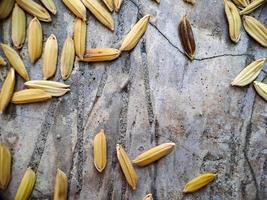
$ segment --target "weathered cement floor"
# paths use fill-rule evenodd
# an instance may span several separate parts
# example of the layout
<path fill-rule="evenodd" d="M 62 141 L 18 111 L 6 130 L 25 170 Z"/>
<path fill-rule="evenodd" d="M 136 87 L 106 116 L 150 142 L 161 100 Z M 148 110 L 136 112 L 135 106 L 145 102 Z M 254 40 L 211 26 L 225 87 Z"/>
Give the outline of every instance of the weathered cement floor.
<path fill-rule="evenodd" d="M 13 199 L 20 180 L 26 168 L 30 165 L 37 172 L 38 180 L 31 199 L 51 199 L 56 169 L 61 168 L 68 175 L 70 186 L 69 199 L 90 200 L 123 199 L 137 200 L 143 198 L 147 192 L 152 192 L 156 200 L 196 199 L 201 200 L 212 199 L 216 200 L 267 199 L 267 173 L 266 148 L 267 104 L 255 92 L 252 86 L 241 88 L 230 87 L 230 82 L 244 66 L 256 58 L 267 57 L 267 50 L 259 46 L 242 31 L 241 40 L 236 46 L 228 38 L 228 27 L 224 13 L 223 0 L 201 0 L 193 7 L 177 0 L 163 0 L 159 6 L 152 0 L 125 0 L 119 14 L 114 13 L 115 29 L 114 34 L 105 28 L 88 13 L 88 26 L 87 47 L 119 47 L 121 40 L 140 17 L 145 14 L 152 14 L 151 22 L 145 35 L 133 51 L 129 53 L 123 53 L 121 57 L 114 62 L 89 64 L 76 61 L 72 77 L 65 82 L 71 85 L 71 92 L 64 96 L 45 103 L 25 106 L 10 106 L 6 114 L 0 117 L 1 141 L 11 147 L 13 156 L 12 180 L 7 191 L 0 195 L 7 200 Z M 171 141 L 177 144 L 175 149 L 169 156 L 146 168 L 135 168 L 139 177 L 137 190 L 133 192 L 126 183 L 116 159 L 115 145 L 119 143 L 123 145 L 131 158 L 154 145 Z M 57 4 L 58 13 L 51 24 L 42 23 L 45 41 L 52 32 L 58 37 L 60 53 L 66 36 L 72 34 L 74 17 L 59 0 L 55 0 Z M 197 46 L 196 59 L 190 63 L 182 53 L 177 31 L 178 22 L 186 13 L 192 24 Z M 92 157 L 92 141 L 94 136 L 101 128 L 105 128 L 108 141 L 108 164 L 103 174 L 99 174 L 94 167 Z M 218 179 L 208 187 L 194 194 L 183 196 L 182 189 L 185 183 L 200 173 L 209 171 L 218 173 Z M 28 62 L 27 41 L 20 53 L 26 63 L 31 79 L 42 79 L 41 58 L 34 67 Z M 0 32 L 0 41 L 11 44 L 10 35 L 10 19 L 1 23 Z M 253 15 L 267 25 L 267 5 L 257 10 Z M 16 90 L 23 88 L 23 81 L 18 76 Z M 3 68 L 0 75 L 1 84 L 5 77 L 7 70 Z M 262 80 L 266 75 L 263 71 L 257 79 Z M 54 80 L 60 80 L 59 69 Z M 32 19 L 28 15 L 28 22 Z"/>

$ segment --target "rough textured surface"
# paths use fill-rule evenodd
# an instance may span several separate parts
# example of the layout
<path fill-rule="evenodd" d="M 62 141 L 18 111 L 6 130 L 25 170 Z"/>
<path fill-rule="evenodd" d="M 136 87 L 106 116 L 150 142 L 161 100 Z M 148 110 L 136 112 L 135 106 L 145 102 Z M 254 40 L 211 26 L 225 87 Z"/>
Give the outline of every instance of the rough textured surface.
<path fill-rule="evenodd" d="M 71 85 L 71 92 L 64 96 L 45 103 L 21 106 L 10 105 L 6 114 L 0 117 L 0 140 L 11 148 L 13 157 L 12 180 L 7 191 L 1 193 L 2 199 L 13 199 L 20 180 L 27 167 L 31 166 L 37 173 L 37 183 L 31 199 L 51 199 L 52 195 L 56 169 L 60 167 L 68 176 L 70 185 L 69 192 L 69 199 L 92 200 L 121 199 L 140 200 L 148 193 L 152 193 L 157 200 L 199 199 L 233 200 L 246 199 L 267 199 L 267 148 L 266 144 L 267 104 L 255 92 L 252 86 L 241 88 L 230 87 L 230 82 L 246 64 L 259 57 L 267 57 L 267 51 L 259 46 L 242 31 L 240 42 L 235 46 L 228 37 L 228 26 L 224 15 L 223 0 L 201 0 L 193 7 L 180 0 L 165 0 L 159 5 L 149 0 L 125 0 L 119 13 L 113 13 L 115 28 L 114 34 L 104 27 L 88 12 L 88 24 L 87 47 L 111 47 L 118 48 L 122 39 L 137 20 L 144 14 L 151 14 L 151 22 L 145 35 L 133 51 L 129 53 L 123 53 L 121 57 L 114 62 L 89 64 L 76 61 L 72 77 L 65 82 Z M 169 156 L 146 168 L 135 168 L 139 177 L 137 190 L 133 192 L 124 179 L 116 157 L 115 146 L 118 142 L 125 147 L 131 159 L 146 149 L 158 144 L 171 141 L 177 144 L 175 149 Z M 42 23 L 44 31 L 44 42 L 52 32 L 58 37 L 60 53 L 66 36 L 72 35 L 74 17 L 59 0 L 56 0 L 58 12 L 51 24 Z M 178 22 L 185 13 L 191 22 L 196 39 L 197 50 L 195 59 L 192 63 L 183 55 L 177 31 Z M 101 128 L 105 128 L 108 142 L 108 164 L 103 174 L 99 174 L 93 165 L 92 139 Z M 194 194 L 184 196 L 181 191 L 185 183 L 202 172 L 218 172 L 218 179 L 208 187 Z M 31 79 L 42 79 L 41 69 L 42 63 L 41 59 L 33 66 L 29 61 L 26 43 L 20 53 L 24 59 Z M 11 45 L 10 34 L 10 18 L 0 23 L 0 41 Z M 267 5 L 257 10 L 253 15 L 267 25 Z M 7 68 L 0 68 L 1 85 L 6 75 Z M 17 76 L 16 90 L 23 88 L 23 80 Z M 54 80 L 61 80 L 58 66 L 57 74 Z M 262 80 L 266 75 L 263 71 L 257 79 Z M 27 15 L 28 24 L 32 17 Z"/>

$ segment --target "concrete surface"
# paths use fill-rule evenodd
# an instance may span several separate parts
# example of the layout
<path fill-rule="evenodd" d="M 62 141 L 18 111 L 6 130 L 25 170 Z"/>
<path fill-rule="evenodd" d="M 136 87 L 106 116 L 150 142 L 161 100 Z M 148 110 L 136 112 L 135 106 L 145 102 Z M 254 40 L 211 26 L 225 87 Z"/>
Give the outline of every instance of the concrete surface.
<path fill-rule="evenodd" d="M 142 199 L 147 193 L 152 193 L 155 200 L 203 200 L 212 199 L 216 200 L 267 199 L 267 145 L 266 141 L 267 113 L 267 105 L 255 92 L 252 86 L 241 88 L 232 88 L 230 83 L 243 67 L 254 59 L 267 56 L 267 51 L 256 43 L 242 30 L 240 42 L 235 46 L 228 37 L 228 27 L 224 12 L 223 0 L 205 0 L 197 1 L 194 7 L 179 0 L 163 0 L 159 5 L 150 0 L 125 0 L 119 13 L 113 13 L 115 28 L 114 34 L 103 26 L 88 12 L 87 48 L 94 47 L 119 47 L 122 39 L 138 19 L 145 14 L 151 14 L 151 22 L 145 35 L 131 53 L 123 53 L 120 58 L 113 62 L 101 63 L 80 63 L 76 60 L 72 77 L 65 82 L 71 85 L 71 92 L 64 96 L 44 103 L 20 106 L 10 105 L 6 114 L 0 117 L 0 133 L 1 142 L 7 144 L 13 152 L 12 180 L 7 191 L 1 193 L 2 199 L 8 200 L 13 199 L 21 178 L 29 165 L 37 172 L 37 182 L 31 199 L 52 199 L 54 180 L 56 169 L 60 167 L 69 177 L 69 199 L 90 200 L 125 199 L 134 200 Z M 119 166 L 116 156 L 115 146 L 118 142 L 124 146 L 131 159 L 146 149 L 162 143 L 171 141 L 177 144 L 174 151 L 167 157 L 145 168 L 136 168 L 139 179 L 137 191 L 132 191 L 127 184 Z M 53 33 L 58 37 L 60 53 L 66 36 L 72 35 L 74 17 L 61 1 L 56 0 L 58 12 L 51 23 L 42 23 L 44 31 L 44 41 Z M 191 22 L 196 41 L 196 59 L 191 63 L 183 54 L 177 31 L 178 22 L 185 13 Z M 105 128 L 108 141 L 108 164 L 103 174 L 99 174 L 94 167 L 92 153 L 92 141 L 95 135 L 101 128 Z M 218 179 L 203 190 L 190 195 L 183 195 L 182 190 L 185 183 L 202 172 L 218 172 Z M 42 79 L 42 58 L 33 67 L 28 60 L 27 41 L 20 53 L 24 60 L 31 79 Z M 11 45 L 10 32 L 10 18 L 0 23 L 0 41 Z M 267 25 L 267 5 L 252 14 Z M 16 90 L 23 89 L 23 80 L 17 76 Z M 7 68 L 0 68 L 1 85 L 6 75 Z M 261 80 L 267 75 L 263 71 L 257 79 Z M 58 66 L 57 74 L 54 80 L 61 80 Z M 33 18 L 27 15 L 28 23 Z"/>

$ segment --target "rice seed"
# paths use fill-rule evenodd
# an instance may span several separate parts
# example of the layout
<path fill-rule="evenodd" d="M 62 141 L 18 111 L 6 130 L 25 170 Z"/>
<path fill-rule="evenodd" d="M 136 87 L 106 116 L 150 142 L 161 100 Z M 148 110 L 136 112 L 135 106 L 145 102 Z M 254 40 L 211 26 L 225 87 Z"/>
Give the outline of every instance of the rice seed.
<path fill-rule="evenodd" d="M 130 160 L 121 145 L 117 144 L 116 148 L 117 152 L 117 157 L 118 159 L 122 170 L 128 183 L 132 188 L 134 190 L 136 189 L 137 181 L 137 176 L 135 171 Z"/>
<path fill-rule="evenodd" d="M 29 79 L 29 77 L 24 64 L 21 58 L 17 52 L 13 49 L 7 45 L 2 43 L 1 42 L 1 46 L 3 50 L 3 51 L 7 58 L 9 62 L 19 75 L 24 79 L 28 81 Z"/>
<path fill-rule="evenodd" d="M 149 23 L 150 17 L 150 15 L 146 15 L 137 22 L 126 36 L 123 41 L 120 48 L 121 51 L 129 51 L 133 49 L 137 44 L 147 29 Z"/>
<path fill-rule="evenodd" d="M 58 46 L 57 39 L 55 35 L 51 34 L 46 43 L 45 46 L 43 60 L 43 76 L 44 80 L 46 80 L 54 76 L 55 72 L 56 72 L 57 64 L 58 50 Z"/>
<path fill-rule="evenodd" d="M 245 86 L 249 84 L 254 80 L 255 80 L 260 73 L 263 68 L 264 64 L 266 60 L 267 59 L 263 58 L 255 61 L 250 64 L 241 71 L 232 82 L 231 85 L 234 86 Z"/>
<path fill-rule="evenodd" d="M 87 29 L 86 23 L 79 18 L 76 18 L 74 29 L 74 43 L 76 55 L 77 55 L 81 60 L 85 52 L 86 44 L 86 27 Z"/>
<path fill-rule="evenodd" d="M 42 52 L 43 35 L 41 23 L 39 21 L 36 17 L 32 19 L 29 25 L 28 32 L 28 51 L 31 62 L 31 63 L 35 63 L 41 56 Z"/>
<path fill-rule="evenodd" d="M 1 190 L 5 190 L 7 187 L 10 181 L 11 177 L 11 155 L 10 151 L 6 145 L 0 144 L 0 188 Z"/>
<path fill-rule="evenodd" d="M 179 33 L 181 41 L 181 43 L 185 51 L 185 53 L 191 61 L 192 59 L 193 61 L 195 54 L 195 47 L 196 49 L 195 41 L 192 29 L 190 24 L 186 16 L 184 16 L 181 21 L 179 25 Z"/>
<path fill-rule="evenodd" d="M 69 37 L 65 40 L 61 56 L 61 75 L 63 80 L 67 80 L 70 77 L 73 67 L 75 55 L 74 46 L 74 42 L 72 38 L 70 37 Z"/>
<path fill-rule="evenodd" d="M 121 5 L 123 0 L 114 0 L 114 7 L 116 12 L 119 12 Z"/>
<path fill-rule="evenodd" d="M 144 198 L 143 200 L 153 200 L 153 198 L 152 194 L 147 194 Z"/>
<path fill-rule="evenodd" d="M 51 17 L 45 8 L 39 4 L 32 0 L 16 0 L 17 4 L 27 12 L 32 15 L 38 18 L 40 21 L 49 22 L 52 20 Z"/>
<path fill-rule="evenodd" d="M 152 148 L 136 157 L 132 162 L 137 165 L 141 167 L 144 167 L 164 157 L 170 153 L 173 149 L 175 145 L 175 143 L 165 143 L 163 144 L 162 144 Z"/>
<path fill-rule="evenodd" d="M 104 3 L 111 13 L 112 11 L 113 13 L 114 8 L 113 4 L 113 0 L 103 0 Z"/>
<path fill-rule="evenodd" d="M 40 89 L 26 89 L 14 93 L 12 98 L 11 102 L 15 104 L 24 104 L 40 102 L 45 101 L 52 98 L 52 96 L 46 92 Z"/>
<path fill-rule="evenodd" d="M 0 19 L 4 19 L 4 18 L 8 17 L 12 10 L 14 6 L 15 0 L 1 0 L 0 3 Z"/>
<path fill-rule="evenodd" d="M 241 20 L 240 16 L 236 7 L 233 3 L 227 0 L 224 0 L 225 7 L 225 11 L 228 22 L 229 28 L 229 34 L 232 41 L 236 43 L 238 42 L 240 38 Z"/>
<path fill-rule="evenodd" d="M 115 59 L 119 57 L 121 52 L 121 51 L 116 49 L 110 48 L 94 48 L 96 49 L 92 49 L 86 50 L 86 51 L 83 57 L 80 61 L 87 62 L 95 62 L 110 61 Z"/>
<path fill-rule="evenodd" d="M 193 5 L 195 4 L 195 0 L 184 0 L 184 2 L 189 3 Z"/>
<path fill-rule="evenodd" d="M 99 172 L 102 172 L 106 166 L 107 158 L 107 150 L 106 137 L 103 129 L 101 129 L 101 131 L 95 136 L 93 144 L 94 152 L 94 164 L 96 168 Z"/>
<path fill-rule="evenodd" d="M 46 8 L 53 14 L 55 15 L 57 12 L 56 6 L 55 5 L 54 0 L 41 0 L 41 1 Z"/>
<path fill-rule="evenodd" d="M 202 174 L 188 182 L 185 186 L 183 190 L 184 193 L 189 193 L 194 192 L 202 188 L 207 185 L 211 182 L 216 178 L 217 174 L 211 173 L 206 173 Z"/>
<path fill-rule="evenodd" d="M 69 8 L 71 12 L 79 18 L 80 18 L 84 21 L 86 21 L 86 9 L 83 3 L 79 0 L 62 0 L 65 5 Z"/>
<path fill-rule="evenodd" d="M 6 65 L 7 64 L 4 59 L 0 56 L 0 67 L 2 65 Z"/>
<path fill-rule="evenodd" d="M 249 5 L 250 1 L 249 3 L 249 0 L 232 0 L 235 4 L 237 6 L 240 8 L 243 8 Z"/>
<path fill-rule="evenodd" d="M 4 111 L 8 105 L 12 97 L 14 91 L 15 85 L 15 72 L 13 68 L 11 67 L 4 82 L 2 86 L 2 89 L 0 95 L 0 114 L 4 112 Z"/>
<path fill-rule="evenodd" d="M 35 172 L 30 168 L 28 168 L 25 173 L 22 179 L 16 194 L 15 199 L 16 200 L 28 200 L 30 197 L 35 184 L 36 178 Z"/>
<path fill-rule="evenodd" d="M 25 40 L 26 32 L 26 16 L 24 11 L 23 11 L 16 3 L 14 9 L 13 7 L 12 16 L 12 24 L 11 31 L 12 29 L 11 37 L 14 45 L 17 49 L 21 49 Z"/>
<path fill-rule="evenodd" d="M 250 16 L 243 16 L 243 25 L 247 33 L 260 44 L 264 47 L 267 47 L 267 29 L 261 22 L 254 18 Z"/>
<path fill-rule="evenodd" d="M 253 1 L 249 4 L 242 10 L 238 13 L 240 13 L 240 15 L 245 15 L 249 14 L 259 7 L 267 2 L 266 0 L 257 0 Z"/>
<path fill-rule="evenodd" d="M 42 80 L 30 80 L 32 81 L 28 81 L 23 84 L 26 86 L 31 87 L 46 86 L 57 88 L 69 88 L 70 86 L 63 83 L 54 81 Z"/>
<path fill-rule="evenodd" d="M 40 89 L 44 91 L 48 94 L 52 96 L 53 97 L 59 97 L 64 95 L 69 91 L 71 90 L 68 88 L 59 88 L 50 86 L 40 85 L 28 85 L 27 87 L 31 89 Z"/>
<path fill-rule="evenodd" d="M 82 0 L 82 1 L 84 4 L 97 19 L 104 25 L 108 28 L 113 31 L 114 29 L 114 23 L 111 14 L 102 6 L 98 0 Z"/>
<path fill-rule="evenodd" d="M 256 90 L 259 95 L 266 101 L 267 101 L 267 85 L 264 83 L 256 81 L 253 82 L 253 83 Z"/>
<path fill-rule="evenodd" d="M 57 169 L 57 172 L 55 181 L 54 194 L 54 198 L 52 199 L 57 200 L 67 200 L 68 186 L 68 182 L 67 177 L 64 172 L 59 169 Z"/>

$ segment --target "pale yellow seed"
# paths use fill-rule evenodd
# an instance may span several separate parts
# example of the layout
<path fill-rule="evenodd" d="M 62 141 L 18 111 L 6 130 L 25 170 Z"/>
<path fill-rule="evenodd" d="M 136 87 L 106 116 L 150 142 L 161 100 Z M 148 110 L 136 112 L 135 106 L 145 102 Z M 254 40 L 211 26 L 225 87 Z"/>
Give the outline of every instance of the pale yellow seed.
<path fill-rule="evenodd" d="M 2 86 L 2 89 L 0 95 L 0 113 L 3 113 L 8 105 L 13 95 L 14 90 L 15 86 L 15 72 L 13 68 L 10 68 L 10 69 L 4 82 Z"/>
<path fill-rule="evenodd" d="M 82 2 L 79 0 L 62 0 L 64 4 L 68 7 L 73 14 L 85 21 L 86 21 L 86 9 Z"/>
<path fill-rule="evenodd" d="M 95 48 L 97 49 L 92 49 L 86 50 L 86 51 L 83 57 L 80 61 L 87 62 L 97 62 L 110 61 L 115 59 L 119 57 L 121 52 L 121 51 L 116 49 L 110 48 Z"/>
<path fill-rule="evenodd" d="M 67 177 L 64 172 L 59 169 L 57 169 L 57 172 L 55 182 L 54 192 L 54 196 L 53 200 L 67 200 L 68 186 L 68 182 Z"/>
<path fill-rule="evenodd" d="M 237 6 L 240 8 L 243 8 L 247 6 L 250 2 L 247 0 L 232 0 L 236 5 Z"/>
<path fill-rule="evenodd" d="M 61 56 L 61 75 L 63 80 L 67 80 L 70 76 L 72 72 L 73 68 L 74 61 L 75 55 L 74 46 L 74 42 L 72 38 L 70 37 L 69 37 L 65 40 Z"/>
<path fill-rule="evenodd" d="M 15 0 L 1 0 L 0 3 L 0 19 L 4 19 L 4 18 L 8 17 L 11 12 L 15 2 Z"/>
<path fill-rule="evenodd" d="M 35 172 L 30 168 L 28 168 L 25 173 L 22 179 L 16 194 L 15 199 L 16 200 L 28 200 L 30 197 L 35 184 L 36 178 Z"/>
<path fill-rule="evenodd" d="M 85 52 L 86 44 L 86 31 L 87 27 L 85 22 L 79 18 L 76 18 L 74 29 L 74 43 L 76 55 L 77 55 L 81 60 Z"/>
<path fill-rule="evenodd" d="M 29 85 L 31 86 L 27 86 L 28 88 L 35 89 L 40 89 L 44 91 L 48 94 L 54 97 L 59 97 L 64 95 L 69 91 L 71 90 L 67 88 L 59 88 L 50 86 L 38 85 L 33 85 L 35 86 Z"/>
<path fill-rule="evenodd" d="M 142 199 L 145 200 L 153 200 L 153 198 L 152 194 L 148 194 Z"/>
<path fill-rule="evenodd" d="M 149 23 L 150 15 L 147 15 L 142 18 L 135 24 L 131 30 L 126 36 L 122 43 L 122 44 L 120 48 L 121 51 L 129 51 L 133 49 L 137 44 L 141 38 L 142 36 L 145 32 L 147 28 Z"/>
<path fill-rule="evenodd" d="M 21 49 L 25 40 L 26 32 L 26 16 L 23 10 L 16 4 L 15 5 L 14 9 L 13 7 L 12 16 L 12 25 L 11 29 L 12 29 L 11 37 L 14 45 L 17 49 Z"/>
<path fill-rule="evenodd" d="M 9 62 L 16 71 L 23 79 L 28 80 L 29 80 L 29 77 L 24 64 L 21 58 L 17 52 L 13 49 L 7 45 L 5 44 L 1 44 L 3 51 L 7 58 Z"/>
<path fill-rule="evenodd" d="M 166 143 L 162 144 L 152 148 L 136 157 L 133 161 L 133 163 L 141 167 L 147 166 L 148 165 L 164 157 L 170 153 L 173 149 L 175 145 L 175 143 Z"/>
<path fill-rule="evenodd" d="M 114 0 L 114 7 L 116 12 L 119 12 L 120 9 L 122 4 L 123 0 Z"/>
<path fill-rule="evenodd" d="M 14 93 L 12 98 L 11 102 L 15 104 L 22 104 L 35 103 L 45 101 L 52 98 L 53 97 L 44 91 L 40 89 L 26 89 Z"/>
<path fill-rule="evenodd" d="M 43 60 L 43 77 L 45 80 L 50 78 L 53 77 L 56 71 L 57 65 L 58 49 L 58 45 L 56 36 L 52 34 L 47 40 L 44 51 Z"/>
<path fill-rule="evenodd" d="M 58 88 L 69 88 L 70 86 L 63 83 L 54 81 L 42 80 L 30 80 L 32 81 L 28 81 L 23 84 L 26 86 L 31 87 L 44 86 L 48 86 Z"/>
<path fill-rule="evenodd" d="M 134 190 L 136 189 L 137 181 L 137 176 L 135 171 L 130 160 L 121 145 L 117 144 L 116 148 L 117 152 L 117 157 L 118 159 L 122 170 L 128 183 L 132 188 Z"/>
<path fill-rule="evenodd" d="M 233 3 L 227 0 L 224 0 L 225 6 L 225 11 L 227 18 L 229 26 L 229 34 L 232 41 L 236 43 L 238 42 L 240 38 L 241 20 L 240 16 L 236 7 Z"/>
<path fill-rule="evenodd" d="M 266 101 L 267 101 L 267 85 L 264 83 L 256 81 L 253 82 L 253 83 L 256 90 L 259 95 Z"/>
<path fill-rule="evenodd" d="M 255 61 L 250 64 L 241 71 L 232 82 L 231 85 L 234 86 L 245 86 L 249 84 L 254 80 L 255 80 L 260 73 L 263 68 L 264 64 L 266 60 L 267 59 L 263 58 Z"/>
<path fill-rule="evenodd" d="M 240 15 L 244 15 L 249 14 L 259 7 L 267 2 L 266 0 L 256 0 L 254 1 L 253 1 L 248 5 L 241 11 L 240 10 Z"/>
<path fill-rule="evenodd" d="M 40 20 L 45 22 L 49 22 L 51 21 L 51 17 L 48 12 L 44 7 L 32 0 L 16 0 L 17 4 L 27 12 L 32 15 L 36 17 Z"/>
<path fill-rule="evenodd" d="M 114 29 L 114 23 L 111 14 L 102 6 L 98 0 L 82 0 L 82 1 L 84 4 L 97 19 L 104 25 L 108 28 L 113 31 Z"/>
<path fill-rule="evenodd" d="M 99 172 L 101 172 L 105 169 L 107 160 L 107 150 L 106 137 L 103 129 L 95 136 L 93 144 L 94 152 L 94 164 L 96 168 Z"/>
<path fill-rule="evenodd" d="M 3 57 L 0 56 L 0 67 L 2 65 L 6 65 L 7 64 L 3 58 Z"/>
<path fill-rule="evenodd" d="M 55 5 L 54 0 L 41 0 L 41 1 L 46 8 L 53 14 L 55 15 L 57 12 L 56 6 Z"/>
<path fill-rule="evenodd" d="M 245 29 L 248 34 L 260 44 L 264 47 L 267 47 L 267 28 L 260 22 L 256 19 L 250 16 L 243 16 L 243 24 Z"/>
<path fill-rule="evenodd" d="M 110 12 L 113 12 L 114 9 L 113 0 L 103 0 L 103 1 L 108 9 L 109 9 Z"/>
<path fill-rule="evenodd" d="M 217 175 L 213 173 L 206 173 L 202 174 L 188 182 L 185 186 L 183 190 L 184 193 L 189 193 L 197 191 L 202 188 L 209 184 L 211 182 L 215 179 Z"/>
<path fill-rule="evenodd" d="M 0 146 L 0 188 L 1 190 L 5 190 L 7 187 L 10 181 L 11 177 L 11 155 L 10 151 L 7 146 L 6 146 L 2 144 Z"/>
<path fill-rule="evenodd" d="M 34 17 L 36 18 L 32 19 L 29 25 L 28 32 L 28 51 L 31 62 L 34 63 L 41 57 L 42 51 L 43 35 L 41 23 L 39 22 L 38 18 Z"/>

